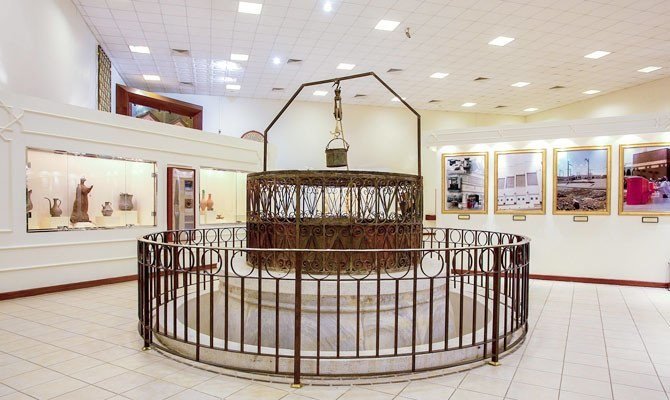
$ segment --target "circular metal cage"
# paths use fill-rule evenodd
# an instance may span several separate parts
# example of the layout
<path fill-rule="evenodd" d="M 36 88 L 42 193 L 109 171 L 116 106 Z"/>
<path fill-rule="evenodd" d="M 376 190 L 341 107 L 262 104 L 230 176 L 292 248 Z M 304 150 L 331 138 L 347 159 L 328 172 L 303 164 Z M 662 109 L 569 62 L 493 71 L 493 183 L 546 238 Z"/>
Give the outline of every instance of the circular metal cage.
<path fill-rule="evenodd" d="M 422 233 L 422 180 L 420 176 L 394 173 L 351 171 L 272 171 L 249 174 L 247 180 L 247 231 L 249 247 L 268 249 L 353 249 L 357 250 L 376 249 L 410 249 L 419 247 Z M 385 269 L 394 270 L 410 263 L 409 252 L 386 252 L 376 255 L 372 252 L 358 252 L 354 261 L 336 257 L 337 253 L 315 255 L 306 272 L 330 272 L 337 271 L 352 272 L 368 270 L 375 256 Z M 263 260 L 261 253 L 249 260 L 253 266 L 258 266 Z M 285 266 L 286 260 L 280 256 L 280 264 Z M 274 268 L 272 262 L 266 267 Z M 287 258 L 290 253 L 283 253 Z M 272 261 L 276 261 L 276 253 Z"/>

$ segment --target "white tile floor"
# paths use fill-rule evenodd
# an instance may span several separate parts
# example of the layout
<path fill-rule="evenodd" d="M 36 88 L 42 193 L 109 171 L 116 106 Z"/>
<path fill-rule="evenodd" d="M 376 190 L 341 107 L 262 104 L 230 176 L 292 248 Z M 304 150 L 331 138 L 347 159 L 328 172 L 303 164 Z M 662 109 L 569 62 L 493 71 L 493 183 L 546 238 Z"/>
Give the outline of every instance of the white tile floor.
<path fill-rule="evenodd" d="M 505 399 L 526 400 L 667 399 L 670 387 L 670 291 L 654 289 L 533 281 L 531 288 L 531 329 L 527 340 L 517 352 L 503 359 L 500 367 L 483 366 L 464 372 L 416 381 L 359 386 L 307 386 L 294 391 L 285 383 L 264 383 L 207 372 L 168 358 L 154 351 L 140 352 L 141 342 L 136 332 L 136 283 L 120 284 L 0 302 L 0 399 L 185 399 L 282 399 L 286 400 L 333 399 L 415 399 L 486 400 Z"/>

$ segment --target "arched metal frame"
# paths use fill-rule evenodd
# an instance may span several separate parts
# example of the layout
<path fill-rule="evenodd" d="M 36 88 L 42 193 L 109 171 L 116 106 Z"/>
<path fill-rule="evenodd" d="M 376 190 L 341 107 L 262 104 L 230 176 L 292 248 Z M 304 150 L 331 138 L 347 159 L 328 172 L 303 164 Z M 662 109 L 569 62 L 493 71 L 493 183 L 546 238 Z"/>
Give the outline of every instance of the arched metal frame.
<path fill-rule="evenodd" d="M 329 79 L 305 83 L 300 86 L 264 131 L 263 169 L 264 172 L 267 171 L 267 154 L 268 134 L 270 130 L 302 91 L 305 87 L 315 86 L 327 83 L 332 83 L 372 76 L 386 88 L 390 92 L 408 109 L 416 116 L 417 120 L 417 175 L 422 176 L 421 167 L 421 115 L 412 107 L 397 93 L 385 82 L 377 75 L 373 72 L 367 72 L 365 73 L 357 74 Z"/>

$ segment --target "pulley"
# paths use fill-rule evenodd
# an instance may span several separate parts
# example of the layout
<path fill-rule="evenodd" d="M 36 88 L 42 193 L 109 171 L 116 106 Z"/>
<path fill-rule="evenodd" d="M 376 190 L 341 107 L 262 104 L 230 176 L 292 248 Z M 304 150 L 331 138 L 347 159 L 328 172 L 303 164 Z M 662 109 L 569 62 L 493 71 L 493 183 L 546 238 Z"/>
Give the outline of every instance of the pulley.
<path fill-rule="evenodd" d="M 325 150 L 326 156 L 326 165 L 328 168 L 343 167 L 348 167 L 347 154 L 349 147 L 348 142 L 344 139 L 344 135 L 342 125 L 342 108 L 340 82 L 336 80 L 334 84 L 335 88 L 334 106 L 335 130 L 331 132 L 333 138 L 328 143 Z M 335 147 L 331 148 L 330 145 L 339 141 L 341 142 L 341 147 Z"/>

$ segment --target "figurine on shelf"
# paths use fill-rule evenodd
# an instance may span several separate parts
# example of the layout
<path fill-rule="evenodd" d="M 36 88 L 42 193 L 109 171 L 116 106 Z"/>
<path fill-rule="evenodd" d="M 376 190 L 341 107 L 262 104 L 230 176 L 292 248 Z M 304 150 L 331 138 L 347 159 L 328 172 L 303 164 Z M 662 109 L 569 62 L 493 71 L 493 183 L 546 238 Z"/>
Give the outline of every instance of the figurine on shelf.
<path fill-rule="evenodd" d="M 120 195 L 119 206 L 119 210 L 125 211 L 129 211 L 133 210 L 133 195 L 131 194 L 125 193 L 121 193 Z"/>
<path fill-rule="evenodd" d="M 108 217 L 112 215 L 113 211 L 113 209 L 111 206 L 111 202 L 105 202 L 102 206 L 102 208 L 101 212 L 104 217 Z"/>
<path fill-rule="evenodd" d="M 202 192 L 202 196 L 200 200 L 200 211 L 203 212 L 207 209 L 207 200 L 205 197 L 205 191 L 203 188 Z"/>
<path fill-rule="evenodd" d="M 50 198 L 44 197 L 49 203 L 49 208 L 50 216 L 53 217 L 60 217 L 62 214 L 62 210 L 59 206 L 63 203 L 62 202 L 61 200 L 57 198 L 53 198 L 53 204 Z"/>
<path fill-rule="evenodd" d="M 208 194 L 208 197 L 206 201 L 206 207 L 207 211 L 213 211 L 213 207 L 214 203 L 212 199 L 212 193 Z"/>
<path fill-rule="evenodd" d="M 31 199 L 32 189 L 30 189 L 26 188 L 26 213 L 30 213 L 33 208 L 33 204 Z"/>
<path fill-rule="evenodd" d="M 77 186 L 75 195 L 75 199 L 72 210 L 72 214 L 70 218 L 70 222 L 74 224 L 81 222 L 91 222 L 88 213 L 88 196 L 93 187 L 92 184 L 89 188 L 85 184 L 86 178 L 82 177 L 79 184 Z"/>

